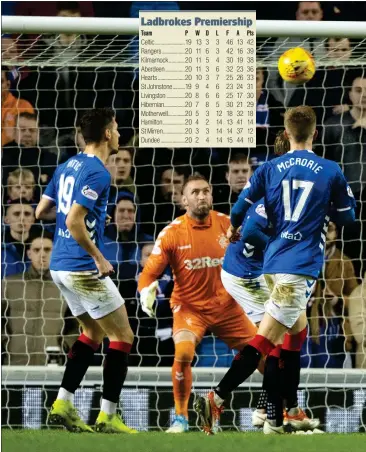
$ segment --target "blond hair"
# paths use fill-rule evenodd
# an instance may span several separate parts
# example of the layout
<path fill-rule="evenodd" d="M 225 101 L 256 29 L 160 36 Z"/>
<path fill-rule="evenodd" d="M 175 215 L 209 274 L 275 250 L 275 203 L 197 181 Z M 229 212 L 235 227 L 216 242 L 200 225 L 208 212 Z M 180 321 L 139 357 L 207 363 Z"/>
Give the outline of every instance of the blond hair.
<path fill-rule="evenodd" d="M 311 107 L 307 106 L 299 106 L 297 107 L 291 108 L 286 111 L 284 119 L 284 123 L 286 131 L 293 139 L 296 143 L 302 143 L 306 141 L 311 138 L 315 131 L 316 123 L 316 116 L 314 111 Z"/>
<path fill-rule="evenodd" d="M 35 179 L 34 175 L 32 171 L 26 168 L 19 168 L 9 173 L 7 180 L 7 185 L 9 186 L 14 185 L 20 181 L 21 184 L 26 182 L 24 181 L 26 180 L 31 181 L 30 184 L 34 185 L 35 183 Z"/>

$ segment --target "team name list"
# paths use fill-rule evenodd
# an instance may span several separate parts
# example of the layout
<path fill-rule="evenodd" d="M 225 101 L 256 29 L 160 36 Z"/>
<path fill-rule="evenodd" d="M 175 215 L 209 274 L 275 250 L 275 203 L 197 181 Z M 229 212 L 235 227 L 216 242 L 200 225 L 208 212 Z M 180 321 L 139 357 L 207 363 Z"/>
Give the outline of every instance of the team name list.
<path fill-rule="evenodd" d="M 255 91 L 256 65 L 256 55 L 255 12 L 190 12 L 186 11 L 158 12 L 141 11 L 139 33 L 140 48 L 139 57 L 139 147 L 173 148 L 226 147 L 256 147 L 256 95 Z"/>

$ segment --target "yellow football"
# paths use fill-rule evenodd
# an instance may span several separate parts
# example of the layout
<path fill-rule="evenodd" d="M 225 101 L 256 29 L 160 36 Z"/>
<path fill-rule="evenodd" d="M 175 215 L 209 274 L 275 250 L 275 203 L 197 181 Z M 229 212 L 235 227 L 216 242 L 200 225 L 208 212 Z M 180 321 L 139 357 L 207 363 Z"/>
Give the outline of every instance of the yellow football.
<path fill-rule="evenodd" d="M 314 59 L 308 51 L 299 47 L 292 48 L 284 52 L 278 60 L 278 70 L 283 80 L 295 84 L 307 83 L 314 75 L 316 69 Z"/>

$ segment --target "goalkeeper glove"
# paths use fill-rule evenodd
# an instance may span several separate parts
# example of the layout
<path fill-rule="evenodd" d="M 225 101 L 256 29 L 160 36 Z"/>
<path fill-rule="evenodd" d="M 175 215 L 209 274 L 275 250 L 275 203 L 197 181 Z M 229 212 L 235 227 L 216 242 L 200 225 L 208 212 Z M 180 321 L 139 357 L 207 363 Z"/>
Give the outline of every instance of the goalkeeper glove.
<path fill-rule="evenodd" d="M 156 300 L 156 292 L 158 285 L 158 281 L 153 281 L 149 286 L 142 289 L 140 293 L 140 298 L 142 310 L 150 317 L 155 317 L 156 311 L 156 306 L 154 309 L 154 305 Z"/>

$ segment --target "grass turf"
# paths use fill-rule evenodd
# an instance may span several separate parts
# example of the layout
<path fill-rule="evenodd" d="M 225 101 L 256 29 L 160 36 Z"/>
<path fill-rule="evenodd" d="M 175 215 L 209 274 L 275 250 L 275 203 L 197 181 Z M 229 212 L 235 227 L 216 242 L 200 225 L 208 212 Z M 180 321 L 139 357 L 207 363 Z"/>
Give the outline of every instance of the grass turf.
<path fill-rule="evenodd" d="M 170 451 L 185 452 L 213 452 L 220 451 L 241 452 L 245 451 L 252 452 L 318 452 L 322 451 L 341 452 L 349 451 L 356 452 L 365 452 L 366 434 L 331 434 L 302 436 L 298 435 L 272 435 L 266 436 L 261 433 L 221 433 L 215 436 L 208 437 L 201 433 L 194 433 L 171 435 L 161 432 L 141 433 L 134 435 L 82 434 L 74 434 L 63 431 L 33 430 L 12 430 L 2 429 L 2 446 L 4 452 L 119 452 L 166 452 Z"/>

